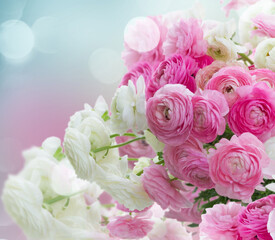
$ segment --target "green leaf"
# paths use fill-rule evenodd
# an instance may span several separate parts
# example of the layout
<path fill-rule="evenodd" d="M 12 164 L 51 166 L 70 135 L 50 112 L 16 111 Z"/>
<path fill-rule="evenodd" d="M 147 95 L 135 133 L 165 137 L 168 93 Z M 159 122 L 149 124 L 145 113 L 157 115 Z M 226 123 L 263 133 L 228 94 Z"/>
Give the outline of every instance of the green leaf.
<path fill-rule="evenodd" d="M 190 227 L 198 227 L 200 225 L 198 224 L 193 223 L 188 225 Z"/>
<path fill-rule="evenodd" d="M 106 110 L 101 117 L 104 121 L 106 121 L 110 119 L 110 117 L 108 111 Z"/>
<path fill-rule="evenodd" d="M 62 149 L 62 147 L 59 147 L 56 151 L 53 156 L 55 157 L 53 158 L 55 158 L 59 161 L 63 159 L 64 157 L 65 159 L 65 154 L 63 154 Z"/>

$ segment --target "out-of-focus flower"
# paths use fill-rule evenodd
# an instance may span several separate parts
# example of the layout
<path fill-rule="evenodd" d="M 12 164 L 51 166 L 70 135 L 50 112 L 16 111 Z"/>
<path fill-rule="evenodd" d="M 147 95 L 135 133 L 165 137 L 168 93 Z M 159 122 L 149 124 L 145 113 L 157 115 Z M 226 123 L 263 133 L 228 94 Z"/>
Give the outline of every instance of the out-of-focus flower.
<path fill-rule="evenodd" d="M 146 167 L 150 166 L 151 164 L 151 159 L 149 158 L 148 158 L 143 157 L 139 158 L 137 162 L 134 163 L 133 173 L 136 174 L 140 172 Z"/>
<path fill-rule="evenodd" d="M 275 208 L 270 212 L 267 225 L 267 229 L 270 234 L 273 240 L 275 237 Z"/>
<path fill-rule="evenodd" d="M 144 79 L 146 87 L 151 78 L 152 74 L 152 69 L 148 63 L 146 62 L 139 62 L 133 66 L 128 73 L 125 74 L 121 82 L 119 87 L 123 85 L 129 86 L 128 85 L 129 80 L 131 80 L 134 84 L 136 87 L 136 83 L 140 76 L 142 76 Z"/>
<path fill-rule="evenodd" d="M 243 239 L 252 239 L 256 238 L 260 240 L 272 240 L 272 238 L 267 228 L 267 224 L 270 212 L 275 208 L 275 196 L 274 194 L 257 200 L 251 203 L 240 213 L 239 220 L 239 227 L 238 227 L 240 235 Z"/>
<path fill-rule="evenodd" d="M 163 52 L 162 45 L 163 47 L 163 42 L 165 39 L 167 31 L 167 27 L 162 24 L 162 18 L 163 17 L 160 16 L 156 17 L 149 17 L 149 19 L 151 19 L 155 22 L 158 27 L 160 33 L 160 37 L 158 45 L 153 49 L 149 51 L 144 52 L 140 52 L 136 50 L 132 49 L 125 42 L 124 45 L 125 49 L 122 53 L 122 57 L 128 69 L 132 68 L 136 63 L 141 62 L 146 62 L 150 64 L 150 66 L 154 68 L 157 67 L 160 62 L 164 60 L 165 56 L 164 57 Z M 145 38 L 149 36 L 144 35 Z"/>
<path fill-rule="evenodd" d="M 261 36 L 267 36 L 273 38 L 275 37 L 275 27 L 274 20 L 275 22 L 275 17 L 274 15 L 260 14 L 253 19 L 253 20 L 256 30 L 253 31 L 253 33 L 258 35 Z"/>
<path fill-rule="evenodd" d="M 225 5 L 227 6 L 224 6 L 224 9 L 226 13 L 227 18 L 228 17 L 231 10 L 234 9 L 236 10 L 244 6 L 253 4 L 257 2 L 259 0 L 231 0 L 230 2 Z M 224 0 L 220 1 L 223 2 L 223 1 Z"/>
<path fill-rule="evenodd" d="M 272 71 L 268 69 L 254 69 L 256 70 L 251 70 L 250 73 L 254 82 L 265 82 L 270 88 L 275 89 L 275 73 Z"/>
<path fill-rule="evenodd" d="M 256 186 L 260 184 L 263 178 L 262 168 L 267 167 L 270 161 L 264 150 L 264 146 L 260 140 L 251 133 L 244 133 L 238 137 L 234 135 L 230 141 L 224 138 L 220 140 L 220 142 L 215 145 L 217 149 L 209 149 L 209 168 L 211 179 L 215 184 L 215 188 L 218 194 L 229 197 L 229 198 L 238 199 L 246 201 L 252 196 Z"/>
<path fill-rule="evenodd" d="M 196 58 L 204 56 L 206 54 L 207 46 L 207 42 L 203 38 L 203 32 L 200 20 L 191 18 L 187 20 L 181 20 L 175 23 L 168 31 L 165 42 L 163 44 L 164 55 L 169 56 L 173 54 L 180 54 L 184 56 L 188 55 Z"/>
<path fill-rule="evenodd" d="M 151 232 L 149 232 L 148 236 L 150 240 L 192 240 L 192 234 L 188 232 L 184 226 L 179 222 L 173 219 L 166 219 L 165 221 L 159 220 L 161 219 L 156 219 L 153 229 Z"/>
<path fill-rule="evenodd" d="M 27 236 L 33 239 L 71 239 L 105 239 L 106 235 L 102 230 L 100 226 L 100 206 L 97 200 L 102 191 L 95 183 L 91 184 L 78 178 L 69 162 L 65 157 L 56 159 L 58 152 L 61 156 L 62 150 L 54 151 L 54 142 L 58 142 L 58 139 L 50 138 L 43 142 L 41 150 L 47 152 L 51 149 L 51 157 L 42 152 L 36 152 L 39 153 L 26 163 L 22 171 L 16 176 L 10 176 L 5 184 L 2 197 L 3 202 L 7 211 L 23 230 Z M 25 153 L 25 157 L 29 155 L 35 148 Z M 88 203 L 85 198 L 94 199 Z M 61 148 L 59 144 L 56 149 Z M 89 204 L 89 209 L 86 208 Z"/>
<path fill-rule="evenodd" d="M 273 71 L 275 71 L 275 38 L 269 38 L 260 42 L 256 49 L 255 56 L 255 66 L 258 68 L 267 68 Z"/>
<path fill-rule="evenodd" d="M 193 108 L 191 100 L 193 93 L 188 90 L 185 86 L 177 84 L 167 84 L 156 92 L 154 96 L 147 101 L 146 110 L 146 114 L 149 128 L 152 132 L 158 139 L 166 144 L 173 145 L 179 145 L 185 142 L 188 138 L 192 128 L 193 122 Z"/>
<path fill-rule="evenodd" d="M 238 231 L 238 219 L 240 211 L 245 208 L 238 203 L 230 202 L 226 205 L 222 204 L 216 204 L 211 208 L 206 208 L 206 214 L 202 214 L 202 221 L 199 226 L 201 239 L 216 240 L 226 239 L 227 240 L 235 240 L 240 238 Z"/>
<path fill-rule="evenodd" d="M 144 237 L 152 230 L 153 226 L 153 222 L 145 218 L 144 218 L 137 216 L 133 217 L 129 215 L 125 215 L 127 216 L 120 216 L 108 223 L 107 228 L 109 229 L 111 236 L 118 237 L 121 239 L 139 239 Z"/>
<path fill-rule="evenodd" d="M 253 22 L 253 20 L 257 15 L 262 14 L 273 14 L 275 9 L 275 3 L 271 0 L 261 0 L 250 6 L 241 14 L 239 21 L 239 34 L 240 40 L 242 44 L 248 43 L 252 45 L 252 48 L 255 48 L 262 40 L 266 38 L 267 37 L 264 37 L 253 34 L 253 31 L 255 31 L 255 26 Z"/>
<path fill-rule="evenodd" d="M 237 60 L 238 56 L 239 51 L 241 53 L 246 51 L 246 49 L 242 46 L 235 44 L 233 40 L 231 39 L 236 29 L 234 21 L 229 21 L 225 23 L 220 23 L 212 29 L 207 32 L 204 37 L 207 40 L 208 44 L 207 54 L 211 56 L 213 58 L 217 60 L 228 61 Z"/>

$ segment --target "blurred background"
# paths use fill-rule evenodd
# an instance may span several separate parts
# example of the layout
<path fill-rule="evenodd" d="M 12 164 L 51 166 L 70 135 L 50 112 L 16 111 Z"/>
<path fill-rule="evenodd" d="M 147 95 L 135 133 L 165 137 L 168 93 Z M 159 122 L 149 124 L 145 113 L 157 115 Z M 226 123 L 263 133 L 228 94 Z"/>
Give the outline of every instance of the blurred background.
<path fill-rule="evenodd" d="M 22 150 L 35 145 L 40 146 L 43 140 L 50 136 L 56 136 L 62 139 L 70 116 L 75 112 L 82 109 L 85 102 L 93 105 L 98 95 L 103 95 L 109 103 L 122 77 L 127 71 L 121 59 L 121 53 L 123 49 L 123 38 L 125 26 L 133 17 L 162 14 L 171 11 L 188 9 L 192 7 L 196 1 L 190 0 L 53 0 L 0 0 L 0 194 L 5 180 L 9 174 L 17 173 L 23 166 L 24 162 L 21 154 Z M 24 235 L 6 214 L 0 200 L 0 239 L 21 240 L 25 239 Z M 220 0 L 201 0 L 197 1 L 205 8 L 205 18 L 219 20 L 226 20 L 224 13 L 221 9 Z M 237 18 L 237 12 L 232 12 L 230 17 Z"/>

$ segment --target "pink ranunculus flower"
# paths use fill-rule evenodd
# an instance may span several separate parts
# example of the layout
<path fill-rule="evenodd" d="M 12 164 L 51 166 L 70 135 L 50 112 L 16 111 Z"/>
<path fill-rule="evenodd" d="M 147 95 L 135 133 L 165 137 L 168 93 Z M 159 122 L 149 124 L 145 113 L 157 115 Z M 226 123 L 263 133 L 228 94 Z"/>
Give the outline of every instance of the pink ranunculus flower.
<path fill-rule="evenodd" d="M 275 16 L 273 15 L 263 14 L 259 14 L 254 18 L 252 19 L 255 29 L 252 33 L 252 34 L 256 34 L 260 36 L 266 36 L 272 38 L 274 38 L 275 36 L 275 25 L 274 20 L 275 22 Z"/>
<path fill-rule="evenodd" d="M 129 215 L 125 215 L 127 216 L 121 216 L 117 217 L 113 220 L 108 223 L 107 228 L 110 232 L 110 236 L 117 237 L 121 239 L 137 239 L 145 237 L 152 229 L 154 223 L 151 221 L 145 218 L 137 216 L 133 217 Z"/>
<path fill-rule="evenodd" d="M 203 68 L 211 64 L 212 62 L 213 64 L 214 59 L 210 56 L 206 55 L 202 55 L 204 56 L 198 58 L 194 58 L 195 60 L 198 64 L 199 69 Z"/>
<path fill-rule="evenodd" d="M 272 238 L 269 232 L 268 233 L 267 225 L 270 212 L 275 208 L 275 196 L 274 194 L 257 200 L 251 203 L 243 210 L 239 216 L 239 232 L 243 240 L 257 239 L 262 240 L 272 240 Z"/>
<path fill-rule="evenodd" d="M 244 133 L 238 137 L 234 135 L 230 141 L 224 138 L 220 140 L 220 142 L 215 145 L 217 149 L 209 149 L 209 170 L 212 181 L 215 183 L 215 188 L 218 194 L 234 199 L 238 199 L 248 201 L 254 192 L 256 186 L 260 184 L 263 178 L 262 168 L 267 167 L 270 161 L 265 151 L 263 143 L 251 133 Z"/>
<path fill-rule="evenodd" d="M 130 48 L 126 43 L 124 45 L 125 49 L 122 53 L 122 58 L 124 61 L 128 69 L 131 69 L 136 63 L 141 62 L 148 62 L 152 68 L 156 68 L 160 62 L 164 60 L 165 58 L 162 47 L 167 33 L 167 29 L 162 23 L 162 19 L 161 15 L 156 17 L 148 17 L 151 19 L 156 23 L 159 28 L 160 34 L 160 40 L 157 46 L 153 49 L 147 52 L 139 52 L 135 50 Z"/>
<path fill-rule="evenodd" d="M 273 239 L 275 239 L 275 208 L 270 212 L 267 225 L 267 229 Z"/>
<path fill-rule="evenodd" d="M 169 211 L 165 213 L 165 217 L 168 218 L 176 219 L 177 221 L 184 222 L 189 222 L 199 224 L 201 221 L 201 217 L 202 211 L 199 211 L 198 208 L 198 203 L 196 203 L 190 208 L 184 208 L 180 209 L 180 211 L 169 210 Z"/>
<path fill-rule="evenodd" d="M 145 85 L 147 85 L 151 78 L 152 74 L 152 69 L 148 63 L 146 62 L 138 62 L 137 64 L 133 66 L 129 72 L 125 74 L 119 86 L 125 85 L 128 86 L 128 81 L 131 80 L 136 86 L 136 83 L 139 77 L 142 76 L 143 76 L 145 83 Z"/>
<path fill-rule="evenodd" d="M 167 84 L 181 84 L 186 86 L 193 94 L 196 90 L 196 84 L 194 76 L 195 76 L 198 70 L 198 66 L 195 60 L 188 56 L 183 57 L 177 54 L 170 57 L 164 61 L 160 63 L 160 64 L 153 74 L 151 79 L 148 84 L 146 91 L 146 98 L 148 99 L 154 96 L 155 92 L 162 87 Z"/>
<path fill-rule="evenodd" d="M 239 135 L 245 132 L 249 132 L 253 134 L 258 137 L 261 141 L 265 141 L 274 135 L 275 119 L 275 92 L 266 85 L 266 84 L 262 82 L 256 84 L 253 86 L 245 86 L 238 89 L 237 91 L 239 99 L 235 103 L 230 110 L 228 117 L 228 122 L 229 126 L 233 132 L 237 135 Z"/>
<path fill-rule="evenodd" d="M 236 89 L 242 86 L 248 85 L 252 85 L 252 78 L 248 71 L 248 70 L 238 66 L 228 66 L 230 67 L 225 67 L 220 69 L 217 73 L 215 73 L 205 86 L 205 90 L 206 89 L 216 90 L 224 94 L 230 108 L 233 104 L 234 104 L 238 97 L 237 92 L 236 94 Z"/>
<path fill-rule="evenodd" d="M 199 91 L 200 94 L 195 95 L 192 99 L 193 107 L 194 119 L 192 132 L 192 136 L 198 139 L 204 143 L 208 143 L 214 141 L 218 135 L 222 135 L 225 131 L 226 123 L 224 116 L 228 113 L 229 110 L 227 102 L 223 94 L 215 90 L 205 90 L 202 92 Z"/>
<path fill-rule="evenodd" d="M 177 84 L 167 84 L 158 90 L 153 97 L 148 100 L 146 106 L 146 114 L 148 125 L 153 134 L 162 142 L 166 144 L 173 145 L 179 145 L 183 143 L 187 140 L 192 129 L 193 123 L 193 108 L 191 99 L 194 94 L 183 85 Z"/>
<path fill-rule="evenodd" d="M 237 240 L 241 239 L 239 235 L 238 228 L 238 218 L 240 213 L 244 208 L 238 203 L 230 202 L 226 204 L 217 204 L 210 208 L 206 208 L 206 214 L 202 214 L 202 221 L 199 226 L 201 239 L 214 240 Z"/>
<path fill-rule="evenodd" d="M 267 83 L 267 84 L 270 88 L 275 89 L 275 73 L 269 69 L 256 69 L 251 71 L 250 72 L 250 73 L 254 82 L 263 82 Z"/>
<path fill-rule="evenodd" d="M 179 210 L 184 207 L 188 207 L 192 205 L 184 196 L 180 191 L 184 189 L 180 181 L 176 180 L 174 181 L 170 181 L 169 177 L 164 167 L 160 165 L 154 164 L 150 166 L 145 168 L 144 167 L 144 172 L 142 175 L 142 180 L 143 186 L 150 198 L 160 205 L 163 209 L 170 208 L 174 210 Z"/>
<path fill-rule="evenodd" d="M 117 209 L 118 209 L 125 212 L 129 212 L 140 213 L 144 213 L 148 211 L 153 205 L 150 206 L 145 208 L 146 209 L 144 209 L 140 211 L 136 209 L 132 211 L 124 206 L 125 205 L 118 203 L 120 202 L 115 201 Z"/>
<path fill-rule="evenodd" d="M 164 149 L 164 155 L 165 165 L 168 169 L 171 174 L 179 179 L 186 181 L 198 187 L 205 188 L 212 188 L 214 185 L 209 175 L 209 167 L 205 150 L 204 150 L 201 142 L 191 136 L 186 142 L 178 146 L 166 145 Z"/>
<path fill-rule="evenodd" d="M 169 56 L 176 53 L 184 56 L 188 55 L 196 58 L 201 57 L 205 55 L 207 51 L 207 41 L 203 39 L 203 32 L 200 21 L 196 19 L 190 18 L 191 19 L 184 20 L 182 19 L 174 24 L 168 31 L 165 42 L 163 44 L 164 55 Z"/>
<path fill-rule="evenodd" d="M 220 61 L 216 60 L 209 65 L 203 68 L 202 68 L 198 71 L 195 79 L 198 87 L 203 90 L 204 90 L 205 87 L 208 81 L 212 78 L 213 74 L 217 72 L 222 68 L 227 66 L 227 65 L 224 61 Z"/>
<path fill-rule="evenodd" d="M 119 154 L 121 157 L 125 155 L 126 155 L 130 158 L 138 158 L 143 157 L 154 158 L 156 155 L 155 151 L 153 149 L 145 140 L 140 140 L 142 141 L 136 141 L 126 145 L 119 148 Z M 116 142 L 119 144 L 130 140 L 134 138 L 127 136 L 118 136 L 120 137 L 116 137 Z M 129 161 L 128 164 L 130 168 L 133 168 L 134 166 L 134 162 L 136 161 Z"/>

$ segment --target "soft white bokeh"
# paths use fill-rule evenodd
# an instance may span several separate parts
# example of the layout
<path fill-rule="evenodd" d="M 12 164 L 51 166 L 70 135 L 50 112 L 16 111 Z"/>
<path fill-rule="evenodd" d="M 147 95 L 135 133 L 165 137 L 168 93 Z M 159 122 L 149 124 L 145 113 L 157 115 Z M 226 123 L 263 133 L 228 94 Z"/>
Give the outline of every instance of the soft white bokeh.
<path fill-rule="evenodd" d="M 89 67 L 92 74 L 96 80 L 102 83 L 107 84 L 118 82 L 121 80 L 126 71 L 126 69 L 122 60 L 119 53 L 111 49 L 103 48 L 99 48 L 92 53 L 89 60 Z"/>
<path fill-rule="evenodd" d="M 4 56 L 8 58 L 18 60 L 16 59 L 21 59 L 25 57 L 32 51 L 34 44 L 34 37 L 32 31 L 28 25 L 22 21 L 16 20 L 10 20 L 1 24 L 0 29 L 0 51 Z"/>

